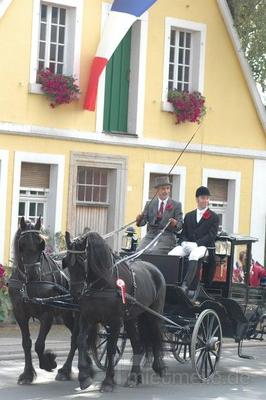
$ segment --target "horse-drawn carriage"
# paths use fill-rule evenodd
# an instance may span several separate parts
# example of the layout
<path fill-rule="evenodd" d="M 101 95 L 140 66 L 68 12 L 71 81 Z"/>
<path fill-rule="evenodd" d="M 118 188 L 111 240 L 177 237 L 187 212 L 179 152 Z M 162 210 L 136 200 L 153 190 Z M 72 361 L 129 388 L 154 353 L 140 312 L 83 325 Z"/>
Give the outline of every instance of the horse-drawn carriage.
<path fill-rule="evenodd" d="M 157 266 L 164 276 L 167 288 L 164 315 L 167 319 L 164 323 L 164 352 L 171 352 L 178 362 L 183 363 L 191 361 L 196 374 L 202 382 L 209 380 L 214 375 L 221 353 L 223 337 L 234 339 L 238 345 L 238 356 L 244 358 L 253 358 L 242 354 L 242 345 L 244 340 L 263 340 L 263 335 L 266 331 L 264 323 L 266 317 L 264 313 L 266 302 L 266 287 L 249 287 L 249 267 L 251 263 L 251 254 L 252 244 L 258 240 L 251 237 L 243 236 L 220 236 L 216 242 L 215 253 L 211 263 L 208 257 L 200 260 L 200 283 L 190 298 L 182 291 L 180 287 L 186 272 L 186 260 L 175 256 L 152 254 L 142 254 L 140 258 Z M 106 369 L 106 344 L 109 333 L 108 327 L 100 326 L 97 345 L 93 350 L 93 355 L 96 365 L 102 369 Z M 233 282 L 233 274 L 240 251 L 245 251 L 247 256 L 243 283 Z M 117 348 L 116 363 L 121 359 L 126 345 L 126 334 L 122 330 Z"/>
<path fill-rule="evenodd" d="M 195 286 L 192 296 L 187 296 L 180 288 L 186 269 L 186 260 L 175 256 L 139 253 L 139 260 L 133 260 L 137 265 L 136 271 L 145 273 L 145 268 L 156 271 L 155 281 L 161 280 L 158 287 L 166 284 L 166 301 L 163 309 L 156 293 L 153 303 L 154 307 L 149 307 L 147 301 L 149 287 L 142 285 L 142 297 L 138 297 L 141 290 L 141 279 L 147 279 L 144 275 L 135 279 L 134 274 L 123 260 L 131 257 L 113 260 L 108 247 L 100 236 L 88 234 L 73 241 L 67 240 L 68 248 L 65 261 L 70 273 L 70 286 L 80 296 L 75 298 L 56 282 L 56 277 L 62 273 L 50 265 L 48 271 L 41 272 L 41 261 L 24 264 L 24 272 L 15 273 L 10 282 L 10 290 L 14 292 L 15 303 L 21 298 L 32 306 L 36 305 L 40 314 L 43 306 L 46 311 L 50 308 L 75 312 L 86 321 L 86 312 L 93 313 L 96 302 L 101 301 L 99 312 L 104 313 L 108 307 L 118 307 L 113 314 L 115 320 L 116 316 L 143 313 L 162 323 L 164 351 L 170 351 L 179 362 L 184 363 L 190 360 L 201 382 L 208 381 L 214 375 L 221 353 L 223 337 L 234 338 L 238 345 L 238 353 L 240 357 L 250 358 L 242 354 L 242 344 L 245 339 L 263 340 L 264 330 L 264 307 L 266 303 L 266 291 L 265 287 L 253 288 L 249 286 L 249 267 L 251 263 L 251 248 L 256 239 L 250 237 L 224 236 L 217 238 L 215 249 L 209 249 L 209 253 L 212 257 L 200 260 L 199 277 L 200 284 Z M 114 331 L 114 325 L 105 322 L 97 324 L 98 330 L 94 334 L 96 338 L 91 344 L 92 355 L 97 366 L 110 372 L 109 381 L 104 381 L 104 391 L 113 386 L 113 368 L 121 358 L 126 345 L 127 335 L 124 330 Z M 32 242 L 36 241 L 36 258 L 40 259 L 43 249 L 43 241 L 40 237 L 39 226 L 23 226 L 18 237 L 18 252 L 23 250 L 23 240 L 28 243 L 25 238 L 31 235 Z M 79 332 L 79 353 L 84 350 L 83 358 L 79 358 L 79 365 L 84 369 L 79 378 L 83 389 L 91 383 L 89 378 L 86 374 L 90 368 L 87 359 L 87 321 L 82 328 L 83 338 Z M 243 283 L 234 283 L 232 279 L 236 261 L 243 250 L 246 254 L 246 265 Z M 125 270 L 124 275 L 131 286 L 131 291 L 124 292 L 124 286 L 108 288 L 108 273 L 116 279 L 122 277 L 122 266 Z M 37 294 L 41 282 L 52 289 L 53 297 L 27 296 L 33 288 Z M 139 359 L 137 360 L 138 368 L 132 369 L 130 384 L 137 384 L 140 380 Z M 71 364 L 77 343 L 72 338 L 71 349 L 67 364 L 68 374 L 71 369 Z M 153 369 L 161 374 L 160 356 L 156 347 L 156 339 L 153 344 L 156 351 L 157 363 L 153 362 Z M 32 381 L 32 376 L 25 378 L 26 366 L 22 382 Z M 136 356 L 140 350 L 136 342 L 137 350 L 133 348 L 133 352 Z M 116 350 L 116 357 L 110 357 L 110 351 Z M 136 381 L 132 382 L 132 370 L 136 375 Z M 160 287 L 163 300 L 165 288 Z M 27 271 L 33 272 L 33 282 Z M 129 331 L 136 329 L 133 323 Z M 110 340 L 115 348 L 110 349 Z M 53 277 L 50 283 L 47 276 Z M 129 323 L 125 317 L 125 326 Z M 154 336 L 157 328 L 154 324 Z M 76 273 L 81 270 L 81 276 Z M 27 318 L 31 315 L 27 312 Z M 31 375 L 36 371 L 32 370 Z"/>

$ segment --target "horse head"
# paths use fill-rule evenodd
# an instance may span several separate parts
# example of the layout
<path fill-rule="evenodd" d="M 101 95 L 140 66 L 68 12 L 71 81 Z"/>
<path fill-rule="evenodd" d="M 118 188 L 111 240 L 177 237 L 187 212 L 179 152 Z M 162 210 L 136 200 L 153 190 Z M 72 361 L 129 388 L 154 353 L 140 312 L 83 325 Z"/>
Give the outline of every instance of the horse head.
<path fill-rule="evenodd" d="M 28 281 L 32 280 L 36 280 L 39 276 L 40 272 L 40 261 L 42 253 L 45 248 L 45 240 L 40 231 L 41 227 L 41 216 L 34 225 L 30 221 L 26 221 L 23 216 L 20 220 L 19 228 L 16 233 L 14 241 L 14 248 L 15 262 L 17 266 L 21 271 L 21 272 L 25 273 Z"/>

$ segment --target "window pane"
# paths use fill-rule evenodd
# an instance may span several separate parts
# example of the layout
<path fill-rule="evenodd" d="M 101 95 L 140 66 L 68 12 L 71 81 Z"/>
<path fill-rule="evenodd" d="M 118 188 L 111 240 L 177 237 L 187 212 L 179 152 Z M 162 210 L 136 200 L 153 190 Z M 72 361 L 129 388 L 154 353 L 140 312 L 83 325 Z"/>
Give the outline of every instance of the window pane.
<path fill-rule="evenodd" d="M 56 73 L 59 74 L 63 74 L 63 64 L 57 64 L 57 69 Z"/>
<path fill-rule="evenodd" d="M 43 216 L 44 212 L 44 204 L 42 203 L 38 203 L 37 206 L 37 216 Z"/>
<path fill-rule="evenodd" d="M 171 30 L 171 34 L 170 43 L 171 45 L 175 45 L 176 39 L 176 30 Z"/>
<path fill-rule="evenodd" d="M 183 49 L 179 49 L 179 53 L 178 60 L 179 64 L 183 64 L 183 60 L 184 50 Z"/>
<path fill-rule="evenodd" d="M 57 26 L 53 25 L 52 24 L 51 31 L 51 42 L 55 42 L 56 44 L 57 40 Z"/>
<path fill-rule="evenodd" d="M 29 216 L 36 216 L 36 203 L 30 203 L 29 212 Z"/>
<path fill-rule="evenodd" d="M 100 183 L 100 172 L 96 170 L 94 170 L 94 184 L 99 185 Z"/>
<path fill-rule="evenodd" d="M 189 48 L 190 48 L 191 44 L 191 33 L 186 33 L 186 47 Z"/>
<path fill-rule="evenodd" d="M 173 90 L 173 82 L 169 82 L 168 84 L 168 88 L 169 90 Z"/>
<path fill-rule="evenodd" d="M 63 62 L 64 50 L 64 46 L 59 46 L 58 49 L 58 60 L 59 62 Z"/>
<path fill-rule="evenodd" d="M 106 187 L 102 187 L 100 193 L 100 202 L 107 202 L 107 189 Z"/>
<path fill-rule="evenodd" d="M 57 24 L 58 22 L 58 8 L 56 7 L 52 7 L 52 23 Z"/>
<path fill-rule="evenodd" d="M 60 8 L 60 19 L 59 23 L 62 25 L 66 25 L 65 24 L 66 10 L 62 8 Z"/>
<path fill-rule="evenodd" d="M 63 27 L 59 27 L 59 43 L 64 44 L 65 28 Z"/>
<path fill-rule="evenodd" d="M 92 188 L 91 186 L 87 186 L 86 189 L 86 198 L 85 200 L 89 202 L 93 201 L 92 200 Z"/>
<path fill-rule="evenodd" d="M 92 184 L 93 176 L 93 169 L 91 168 L 86 168 L 86 183 L 88 184 Z"/>
<path fill-rule="evenodd" d="M 174 62 L 175 54 L 175 49 L 176 48 L 172 47 L 170 49 L 170 62 Z"/>
<path fill-rule="evenodd" d="M 103 171 L 105 172 L 102 172 L 101 179 L 101 185 L 107 185 L 107 172 Z"/>
<path fill-rule="evenodd" d="M 56 46 L 55 44 L 51 44 L 50 47 L 50 59 L 51 61 L 55 61 L 56 53 Z"/>
<path fill-rule="evenodd" d="M 78 191 L 77 189 L 78 195 L 77 197 L 78 201 L 84 201 L 85 193 L 85 187 L 83 186 L 79 186 L 78 184 Z"/>
<path fill-rule="evenodd" d="M 78 167 L 78 169 L 77 182 L 80 183 L 85 184 L 85 168 L 83 167 Z"/>
<path fill-rule="evenodd" d="M 179 35 L 179 45 L 180 47 L 184 47 L 184 32 L 180 32 Z"/>
<path fill-rule="evenodd" d="M 44 42 L 40 42 L 39 53 L 39 59 L 44 60 L 45 58 L 45 44 Z"/>
<path fill-rule="evenodd" d="M 188 50 L 186 50 L 185 55 L 185 64 L 188 65 L 190 64 L 190 51 Z"/>
<path fill-rule="evenodd" d="M 171 64 L 169 66 L 169 79 L 172 80 L 173 80 L 174 72 L 174 66 L 175 65 Z"/>
<path fill-rule="evenodd" d="M 93 201 L 95 202 L 99 202 L 100 200 L 100 189 L 98 187 L 94 187 L 93 194 Z"/>
<path fill-rule="evenodd" d="M 184 80 L 185 82 L 189 82 L 189 67 L 185 67 L 185 76 Z"/>
<path fill-rule="evenodd" d="M 44 69 L 44 62 L 42 61 L 40 61 L 38 65 L 38 71 L 40 71 Z"/>
<path fill-rule="evenodd" d="M 25 203 L 23 202 L 19 202 L 19 216 L 25 216 Z"/>
<path fill-rule="evenodd" d="M 43 40 L 44 41 L 46 37 L 46 24 L 42 23 L 41 22 L 40 35 L 40 40 Z"/>
<path fill-rule="evenodd" d="M 189 91 L 189 86 L 186 82 L 184 85 L 184 89 L 182 90 L 186 91 Z"/>
<path fill-rule="evenodd" d="M 49 68 L 54 74 L 55 70 L 55 64 L 54 63 L 50 63 L 49 66 Z"/>
<path fill-rule="evenodd" d="M 46 21 L 47 19 L 47 5 L 42 5 L 41 8 L 41 21 Z"/>
<path fill-rule="evenodd" d="M 184 67 L 180 66 L 178 68 L 178 81 L 182 81 L 182 76 L 183 68 Z"/>
<path fill-rule="evenodd" d="M 184 88 L 182 88 L 182 84 L 180 83 L 178 83 L 177 88 L 178 91 L 180 91 Z"/>

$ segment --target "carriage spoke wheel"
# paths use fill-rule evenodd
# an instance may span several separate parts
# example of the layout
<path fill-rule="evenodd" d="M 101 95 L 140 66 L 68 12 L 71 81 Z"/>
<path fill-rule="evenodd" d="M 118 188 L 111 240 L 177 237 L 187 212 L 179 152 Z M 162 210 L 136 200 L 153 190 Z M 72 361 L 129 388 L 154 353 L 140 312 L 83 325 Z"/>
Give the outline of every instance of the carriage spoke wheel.
<path fill-rule="evenodd" d="M 95 343 L 92 347 L 92 356 L 96 365 L 100 369 L 105 371 L 107 367 L 107 344 L 108 338 L 110 334 L 109 327 L 107 326 L 99 325 L 97 336 Z M 116 366 L 120 360 L 123 354 L 126 344 L 126 339 L 127 341 L 126 335 L 123 327 L 120 332 L 117 344 L 116 353 L 114 361 L 115 365 Z"/>
<path fill-rule="evenodd" d="M 191 347 L 192 365 L 201 382 L 208 382 L 213 377 L 218 362 L 220 358 L 222 345 L 222 330 L 219 318 L 216 312 L 210 309 L 205 309 L 199 316 L 197 320 L 193 331 L 192 338 Z"/>
<path fill-rule="evenodd" d="M 178 362 L 183 364 L 189 362 L 191 359 L 191 348 L 190 344 L 186 344 L 180 343 L 172 346 L 172 353 L 175 358 Z"/>

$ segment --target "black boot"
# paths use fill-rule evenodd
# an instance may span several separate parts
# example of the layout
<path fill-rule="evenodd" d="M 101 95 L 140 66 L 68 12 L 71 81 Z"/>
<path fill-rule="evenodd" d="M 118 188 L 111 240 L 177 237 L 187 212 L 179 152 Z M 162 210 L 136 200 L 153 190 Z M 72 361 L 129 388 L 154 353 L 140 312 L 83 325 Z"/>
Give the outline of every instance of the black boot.
<path fill-rule="evenodd" d="M 185 277 L 182 284 L 181 288 L 186 294 L 190 288 L 191 284 L 192 284 L 194 279 L 197 272 L 198 266 L 198 261 L 196 260 L 190 260 L 188 265 L 188 269 Z"/>

